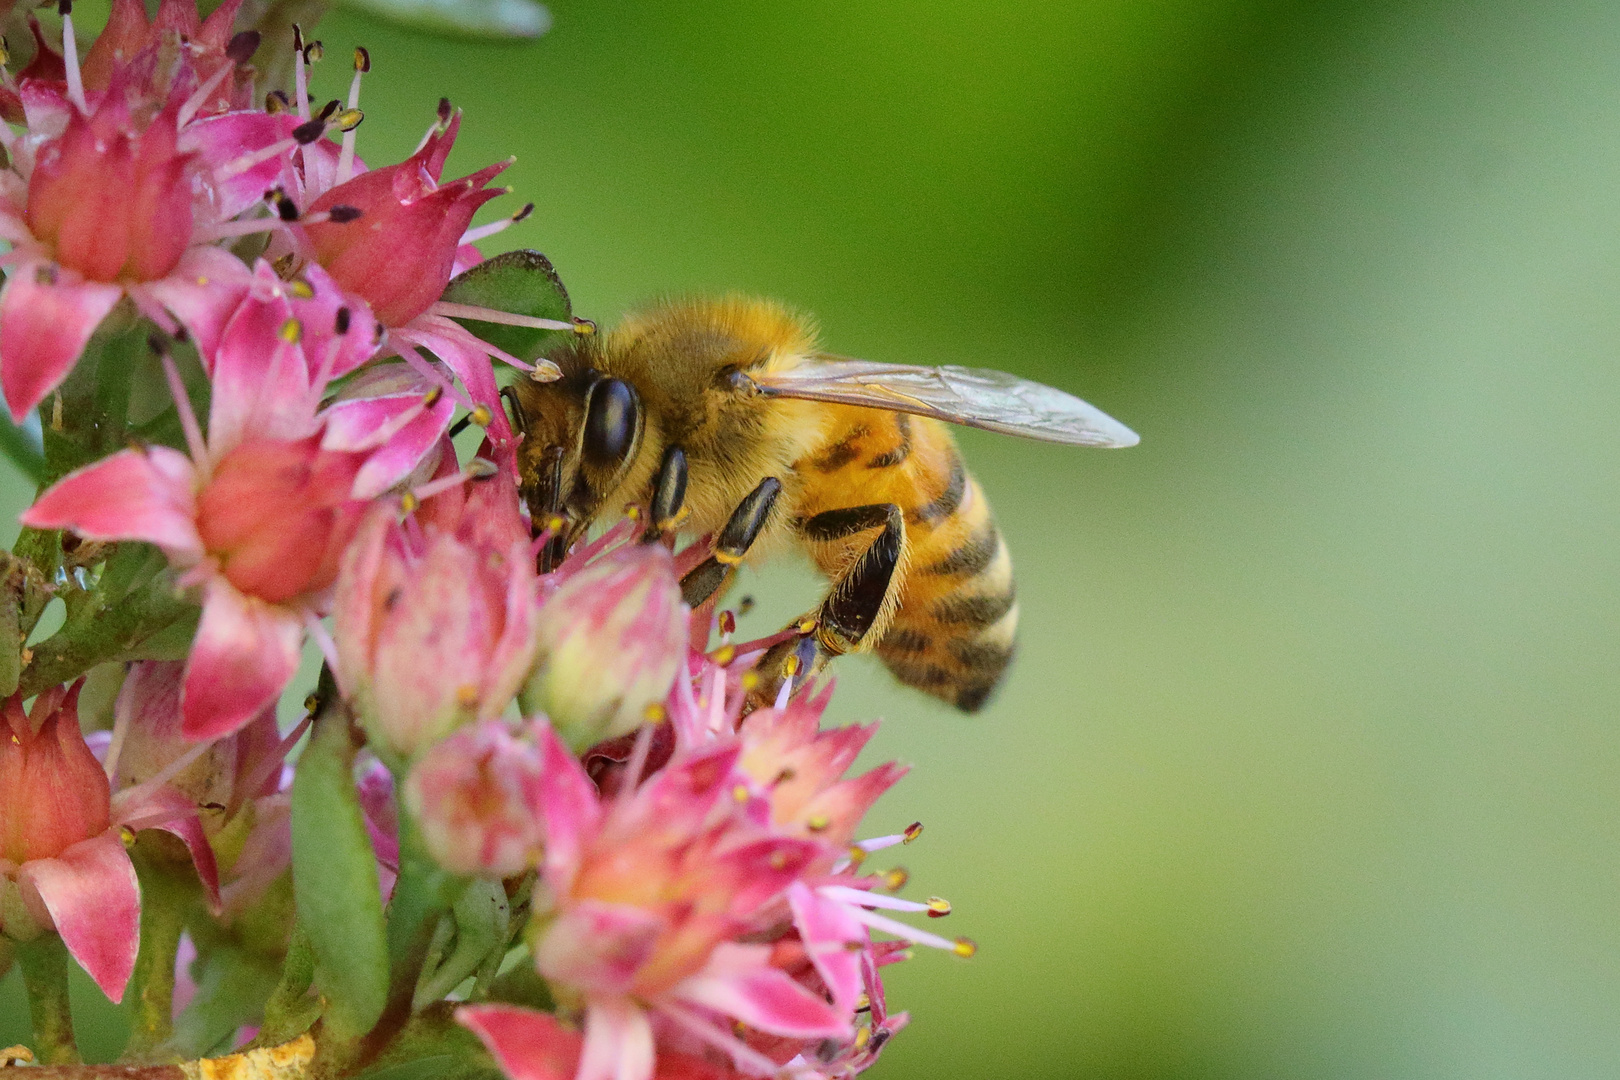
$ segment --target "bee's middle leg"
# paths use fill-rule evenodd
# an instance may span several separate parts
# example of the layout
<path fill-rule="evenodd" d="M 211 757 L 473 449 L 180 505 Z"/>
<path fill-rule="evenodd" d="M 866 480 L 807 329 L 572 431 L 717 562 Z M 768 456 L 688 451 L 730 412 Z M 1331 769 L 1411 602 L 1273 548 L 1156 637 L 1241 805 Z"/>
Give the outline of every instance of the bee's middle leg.
<path fill-rule="evenodd" d="M 782 490 L 781 481 L 774 477 L 767 477 L 738 505 L 714 541 L 712 554 L 682 578 L 681 585 L 684 600 L 694 611 L 714 596 L 726 582 L 763 530 Z"/>

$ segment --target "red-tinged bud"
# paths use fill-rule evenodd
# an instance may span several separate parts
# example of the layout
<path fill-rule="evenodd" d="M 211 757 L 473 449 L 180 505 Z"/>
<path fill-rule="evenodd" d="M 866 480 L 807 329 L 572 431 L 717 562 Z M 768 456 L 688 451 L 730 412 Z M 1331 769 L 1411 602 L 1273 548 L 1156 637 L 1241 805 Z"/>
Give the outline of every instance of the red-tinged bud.
<path fill-rule="evenodd" d="M 628 733 L 649 718 L 649 708 L 666 699 L 687 649 L 689 610 L 683 602 L 670 553 L 659 544 L 636 544 L 617 549 L 570 576 L 548 597 L 540 613 L 539 660 L 520 697 L 527 710 L 546 712 L 558 733 L 577 751 Z"/>
<path fill-rule="evenodd" d="M 29 714 L 24 713 L 20 694 L 0 704 L 0 859 L 18 866 L 34 860 L 54 858 L 72 846 L 106 831 L 110 824 L 110 787 L 106 776 L 81 734 L 76 710 L 79 684 L 70 688 L 54 688 L 38 695 Z"/>
<path fill-rule="evenodd" d="M 341 205 L 359 209 L 359 218 L 342 223 L 326 221 L 304 226 L 319 262 L 342 287 L 367 299 L 382 324 L 393 328 L 412 321 L 439 299 L 454 269 L 459 242 L 479 206 L 505 192 L 484 187 L 510 163 L 498 162 L 462 179 L 440 185 L 444 163 L 458 132 L 460 116 L 456 114 L 442 131 L 435 131 L 415 154 L 402 163 L 366 172 L 325 192 L 307 210 L 308 217 Z"/>
<path fill-rule="evenodd" d="M 539 748 L 514 738 L 498 720 L 461 729 L 429 749 L 412 768 L 405 785 L 405 801 L 417 823 L 428 851 L 446 870 L 465 876 L 508 878 L 537 865 L 544 844 L 544 828 L 535 810 L 542 766 Z"/>
<path fill-rule="evenodd" d="M 179 151 L 175 112 L 166 109 L 142 132 L 132 132 L 122 109 L 110 103 L 88 117 L 72 110 L 64 133 L 40 146 L 28 187 L 26 221 L 32 235 L 52 250 L 55 260 L 94 281 L 136 283 L 163 279 L 176 267 L 193 237 L 192 189 L 188 178 L 196 156 Z"/>
<path fill-rule="evenodd" d="M 325 588 L 335 580 L 342 551 L 357 528 L 367 504 L 349 498 L 354 479 L 364 461 L 364 454 L 320 450 L 318 435 L 301 440 L 253 439 L 238 445 L 215 464 L 211 480 L 198 496 L 197 528 L 206 551 L 214 558 L 226 578 L 243 594 L 278 604 Z"/>
<path fill-rule="evenodd" d="M 538 600 L 528 541 L 519 538 L 506 547 L 487 546 L 430 523 L 417 531 L 407 531 L 381 508 L 368 521 L 345 556 L 333 604 L 340 676 L 377 748 L 407 759 L 470 719 L 493 720 L 506 709 L 533 661 Z"/>

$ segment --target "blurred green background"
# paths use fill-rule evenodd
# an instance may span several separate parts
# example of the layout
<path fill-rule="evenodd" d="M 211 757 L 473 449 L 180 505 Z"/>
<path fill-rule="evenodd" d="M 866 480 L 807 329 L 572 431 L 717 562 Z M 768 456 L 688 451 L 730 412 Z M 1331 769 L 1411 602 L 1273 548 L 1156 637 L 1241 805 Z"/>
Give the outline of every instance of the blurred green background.
<path fill-rule="evenodd" d="M 925 821 L 926 836 L 903 853 L 918 892 L 954 901 L 950 927 L 983 947 L 968 963 L 929 953 L 892 971 L 890 1003 L 915 1015 L 873 1074 L 881 1077 L 1316 1078 L 1620 1077 L 1620 439 L 1620 6 L 1610 3 L 1095 0 L 1043 3 L 557 0 L 550 36 L 523 46 L 444 42 L 348 14 L 326 21 L 322 97 L 339 92 L 351 44 L 372 49 L 361 153 L 383 163 L 410 151 L 442 93 L 468 111 L 454 170 L 516 153 L 509 180 L 541 209 L 498 242 L 551 254 L 583 314 L 606 321 L 659 292 L 738 289 L 781 297 L 818 313 L 834 349 L 879 360 L 991 366 L 1050 381 L 1094 401 L 1143 433 L 1137 450 L 1084 453 L 968 432 L 962 439 L 1013 547 L 1023 600 L 1023 654 L 1003 695 L 972 720 L 892 685 L 874 662 L 843 663 L 837 718 L 885 717 L 875 752 L 916 766 L 873 816 L 874 830 Z M 782 569 L 754 582 L 761 629 L 814 595 L 809 576 Z M 19 1037 L 14 986 L 0 993 L 0 1044 Z"/>

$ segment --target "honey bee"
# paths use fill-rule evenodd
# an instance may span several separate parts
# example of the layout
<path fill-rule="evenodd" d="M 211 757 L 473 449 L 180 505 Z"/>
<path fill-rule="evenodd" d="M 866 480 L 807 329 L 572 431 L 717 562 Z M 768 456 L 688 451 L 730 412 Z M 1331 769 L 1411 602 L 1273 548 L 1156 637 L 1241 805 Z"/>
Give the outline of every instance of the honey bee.
<path fill-rule="evenodd" d="M 756 698 L 768 702 L 783 677 L 814 672 L 838 654 L 873 651 L 900 681 L 970 712 L 983 707 L 1013 657 L 1018 612 L 1010 557 L 978 482 L 968 473 L 945 421 L 1069 445 L 1124 448 L 1139 441 L 1133 431 L 1086 403 L 1055 389 L 996 371 L 874 363 L 825 354 L 808 319 L 770 301 L 729 297 L 665 302 L 635 315 L 607 335 L 580 337 L 551 356 L 564 373 L 555 383 L 520 382 L 510 397 L 522 437 L 519 475 L 533 522 L 557 529 L 542 559 L 553 564 L 601 513 L 636 504 L 647 512 L 649 537 L 682 531 L 710 538 L 707 557 L 683 575 L 682 590 L 694 611 L 718 597 L 739 564 L 800 549 L 832 584 L 821 604 L 798 623 L 803 632 L 773 646 L 759 662 Z"/>

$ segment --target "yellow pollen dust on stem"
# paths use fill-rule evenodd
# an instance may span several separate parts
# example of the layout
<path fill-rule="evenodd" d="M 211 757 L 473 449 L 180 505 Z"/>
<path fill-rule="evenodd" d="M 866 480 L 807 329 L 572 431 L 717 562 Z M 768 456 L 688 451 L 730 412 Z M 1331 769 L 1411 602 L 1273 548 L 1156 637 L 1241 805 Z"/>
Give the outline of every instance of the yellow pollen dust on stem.
<path fill-rule="evenodd" d="M 0 1067 L 11 1067 L 21 1065 L 31 1065 L 36 1061 L 35 1056 L 27 1046 L 17 1044 L 0 1050 Z"/>
<path fill-rule="evenodd" d="M 206 1058 L 193 1062 L 184 1062 L 179 1066 L 189 1080 L 302 1080 L 314 1055 L 314 1039 L 306 1033 L 286 1043 L 277 1046 L 247 1051 L 218 1058 Z"/>

